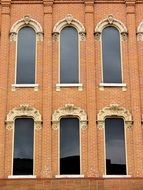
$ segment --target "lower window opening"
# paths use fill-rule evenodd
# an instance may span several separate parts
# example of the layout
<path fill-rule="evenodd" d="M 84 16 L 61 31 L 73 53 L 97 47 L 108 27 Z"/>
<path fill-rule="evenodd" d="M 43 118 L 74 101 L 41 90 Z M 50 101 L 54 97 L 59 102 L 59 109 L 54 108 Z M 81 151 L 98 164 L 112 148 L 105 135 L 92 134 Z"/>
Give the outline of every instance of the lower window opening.
<path fill-rule="evenodd" d="M 60 121 L 60 174 L 63 175 L 79 175 L 80 173 L 80 152 L 79 133 L 79 120 L 76 118 L 62 118 Z"/>

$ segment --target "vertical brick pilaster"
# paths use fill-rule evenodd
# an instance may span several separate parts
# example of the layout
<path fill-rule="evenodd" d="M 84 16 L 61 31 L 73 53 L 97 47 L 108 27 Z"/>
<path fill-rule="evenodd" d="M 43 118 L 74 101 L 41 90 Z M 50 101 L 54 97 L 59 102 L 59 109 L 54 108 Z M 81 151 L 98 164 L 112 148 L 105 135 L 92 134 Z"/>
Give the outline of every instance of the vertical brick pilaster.
<path fill-rule="evenodd" d="M 87 104 L 88 122 L 89 120 L 88 127 L 88 176 L 94 177 L 92 176 L 98 176 L 98 172 L 97 153 L 97 140 L 96 136 L 97 131 L 96 126 L 96 102 L 95 83 L 95 69 L 94 54 L 95 56 L 94 47 L 94 36 L 93 32 L 94 24 L 94 3 L 92 0 L 90 1 L 85 1 L 85 24 L 87 36 L 86 37 L 86 74 L 87 80 L 86 84 L 87 84 L 86 88 L 87 94 Z"/>
<path fill-rule="evenodd" d="M 9 52 L 9 36 L 10 18 L 10 1 L 4 2 L 2 0 L 1 5 L 2 3 L 1 20 L 1 52 L 0 77 L 0 100 L 1 104 L 0 109 L 0 117 L 1 115 L 0 124 L 0 177 L 4 177 L 4 161 L 5 141 L 5 119 L 7 111 L 7 90 L 8 70 Z"/>
<path fill-rule="evenodd" d="M 51 135 L 51 125 L 52 105 L 52 5 L 53 3 L 48 1 L 44 1 L 44 45 L 43 50 L 44 54 L 43 61 L 43 125 L 42 144 L 42 176 L 45 177 L 51 177 L 52 173 L 51 168 L 51 140 L 52 142 Z"/>
<path fill-rule="evenodd" d="M 141 118 L 141 100 L 140 93 L 139 74 L 139 67 L 137 53 L 137 48 L 136 29 L 135 10 L 135 2 L 133 1 L 126 1 L 127 21 L 127 26 L 129 34 L 128 42 L 129 60 L 129 64 L 130 84 L 130 89 L 131 103 L 133 118 L 134 123 L 133 126 L 133 134 L 134 158 L 134 166 L 135 164 L 134 172 L 133 172 L 135 176 L 139 176 L 143 175 L 143 141 L 142 137 Z"/>

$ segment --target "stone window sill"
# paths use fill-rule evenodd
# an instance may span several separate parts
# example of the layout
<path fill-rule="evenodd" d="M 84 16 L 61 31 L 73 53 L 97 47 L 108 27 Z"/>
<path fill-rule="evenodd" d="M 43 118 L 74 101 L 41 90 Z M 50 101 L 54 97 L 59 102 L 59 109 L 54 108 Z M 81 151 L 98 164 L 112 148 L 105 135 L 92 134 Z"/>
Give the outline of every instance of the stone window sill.
<path fill-rule="evenodd" d="M 11 175 L 7 177 L 9 178 L 7 179 L 20 179 L 27 178 L 25 179 L 30 178 L 36 178 L 36 175 Z"/>
<path fill-rule="evenodd" d="M 77 87 L 79 91 L 82 91 L 83 89 L 83 84 L 81 83 L 62 83 L 64 84 L 57 83 L 56 86 L 56 91 L 60 91 L 62 87 L 63 88 L 76 88 Z"/>
<path fill-rule="evenodd" d="M 132 176 L 130 175 L 103 175 L 103 178 L 130 178 Z"/>
<path fill-rule="evenodd" d="M 18 88 L 34 88 L 34 91 L 38 91 L 39 84 L 12 84 L 12 91 L 15 91 L 17 87 Z"/>
<path fill-rule="evenodd" d="M 55 175 L 56 178 L 84 178 L 84 175 Z"/>
<path fill-rule="evenodd" d="M 113 88 L 111 87 L 116 88 L 122 88 L 122 91 L 126 91 L 127 90 L 127 86 L 126 83 L 101 83 L 100 82 L 99 87 L 100 90 L 104 90 L 104 87 L 108 87 Z"/>

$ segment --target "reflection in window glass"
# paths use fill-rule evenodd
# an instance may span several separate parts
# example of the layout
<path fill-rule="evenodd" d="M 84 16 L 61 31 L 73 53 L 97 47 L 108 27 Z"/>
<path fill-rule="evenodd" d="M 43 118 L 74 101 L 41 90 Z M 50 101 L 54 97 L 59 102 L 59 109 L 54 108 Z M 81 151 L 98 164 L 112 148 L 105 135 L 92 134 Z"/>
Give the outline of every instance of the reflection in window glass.
<path fill-rule="evenodd" d="M 75 118 L 62 118 L 60 121 L 60 174 L 80 174 L 80 157 L 79 132 L 79 120 Z"/>
<path fill-rule="evenodd" d="M 34 127 L 34 123 L 33 119 L 27 118 L 19 118 L 15 120 L 15 124 L 14 143 L 14 149 L 13 168 L 13 175 L 28 175 L 33 174 L 33 143 Z"/>
<path fill-rule="evenodd" d="M 34 84 L 35 82 L 35 54 L 36 40 L 36 36 L 35 32 L 32 28 L 28 27 L 25 27 L 21 29 L 18 34 L 18 38 L 17 55 L 17 76 L 16 83 L 19 84 Z"/>
<path fill-rule="evenodd" d="M 72 27 L 67 27 L 62 30 L 60 38 L 60 83 L 77 83 L 79 82 L 79 78 L 78 73 L 79 73 L 78 66 L 78 34 L 76 29 Z"/>
<path fill-rule="evenodd" d="M 109 26 L 104 29 L 102 33 L 102 49 L 103 67 L 103 82 L 106 83 L 122 83 L 121 70 L 121 64 L 120 47 L 120 37 L 119 32 L 115 27 L 111 27 Z"/>
<path fill-rule="evenodd" d="M 109 175 L 126 175 L 126 164 L 125 149 L 125 145 L 124 126 L 124 120 L 120 118 L 107 118 L 105 121 L 105 130 L 106 148 L 106 174 Z"/>

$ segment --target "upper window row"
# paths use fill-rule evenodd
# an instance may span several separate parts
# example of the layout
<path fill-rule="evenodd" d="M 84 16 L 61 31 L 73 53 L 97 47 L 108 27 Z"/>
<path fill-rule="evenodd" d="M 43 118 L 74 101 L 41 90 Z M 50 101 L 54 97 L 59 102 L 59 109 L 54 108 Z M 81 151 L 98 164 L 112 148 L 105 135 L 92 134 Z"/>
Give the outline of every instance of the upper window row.
<path fill-rule="evenodd" d="M 58 22 L 55 26 L 53 30 L 54 36 L 59 39 L 59 72 L 58 83 L 62 85 L 63 84 L 80 84 L 80 40 L 83 40 L 85 35 L 85 30 L 84 26 L 70 15 L 69 14 L 66 18 Z M 102 57 L 101 55 L 102 63 L 102 83 L 123 83 L 122 68 L 122 46 L 122 42 L 121 44 L 122 37 L 127 35 L 127 30 L 125 26 L 119 21 L 115 19 L 111 15 L 98 24 L 95 30 L 95 35 L 99 37 L 101 41 L 101 47 Z M 35 78 L 36 70 L 36 45 L 37 35 L 42 34 L 42 30 L 37 22 L 27 16 L 23 19 L 18 22 L 12 27 L 11 32 L 12 36 L 17 34 L 17 43 L 16 74 L 16 78 L 15 80 L 16 84 L 36 84 L 36 76 Z"/>

